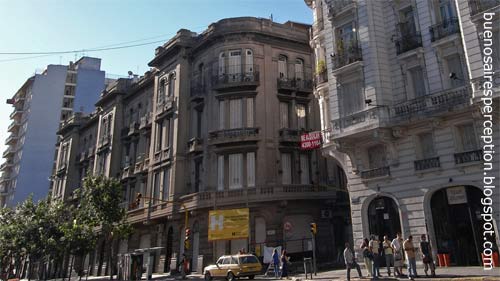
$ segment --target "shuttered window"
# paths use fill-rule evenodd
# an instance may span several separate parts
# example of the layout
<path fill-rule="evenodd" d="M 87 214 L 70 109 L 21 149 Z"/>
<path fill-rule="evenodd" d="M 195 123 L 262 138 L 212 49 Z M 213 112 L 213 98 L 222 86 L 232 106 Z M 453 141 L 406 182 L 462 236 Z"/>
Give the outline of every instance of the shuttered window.
<path fill-rule="evenodd" d="M 163 173 L 163 181 L 162 196 L 163 200 L 168 200 L 170 192 L 170 167 L 169 167 L 165 169 Z"/>
<path fill-rule="evenodd" d="M 291 184 L 292 182 L 292 173 L 291 171 L 292 167 L 291 158 L 291 154 L 289 153 L 282 153 L 281 155 L 282 175 L 282 184 L 286 185 L 287 184 Z"/>
<path fill-rule="evenodd" d="M 303 60 L 299 59 L 297 59 L 295 65 L 295 78 L 299 81 L 303 80 L 304 78 L 304 64 Z"/>
<path fill-rule="evenodd" d="M 243 156 L 242 154 L 230 154 L 229 157 L 229 189 L 235 189 L 242 188 L 242 186 Z"/>
<path fill-rule="evenodd" d="M 386 166 L 386 160 L 385 149 L 384 145 L 377 145 L 370 147 L 368 150 L 369 165 L 370 169 L 380 168 Z"/>
<path fill-rule="evenodd" d="M 243 127 L 242 120 L 242 99 L 234 99 L 230 100 L 230 129 L 238 128 L 242 128 Z"/>
<path fill-rule="evenodd" d="M 278 61 L 278 68 L 279 78 L 285 80 L 288 78 L 287 71 L 287 59 L 285 56 L 281 55 L 280 54 Z"/>
<path fill-rule="evenodd" d="M 219 77 L 224 75 L 226 73 L 225 62 L 225 55 L 224 53 L 220 53 L 219 56 L 218 67 L 218 71 Z"/>
<path fill-rule="evenodd" d="M 310 184 L 310 172 L 309 159 L 309 155 L 305 154 L 301 154 L 300 157 L 300 163 L 301 175 L 300 173 L 301 184 Z"/>
<path fill-rule="evenodd" d="M 219 102 L 219 130 L 221 130 L 225 129 L 225 102 L 226 101 L 222 100 L 220 101 Z"/>
<path fill-rule="evenodd" d="M 286 102 L 280 102 L 280 129 L 287 128 L 289 128 L 289 104 Z"/>
<path fill-rule="evenodd" d="M 429 133 L 423 133 L 419 135 L 420 148 L 421 154 L 421 158 L 424 159 L 431 158 L 435 156 L 435 152 L 433 138 L 432 133 L 428 132 Z"/>
<path fill-rule="evenodd" d="M 341 97 L 341 102 L 342 106 L 341 111 L 343 116 L 351 115 L 360 111 L 364 108 L 364 97 L 362 91 L 361 83 L 358 81 L 352 81 L 354 82 L 342 83 L 339 89 Z"/>
<path fill-rule="evenodd" d="M 452 88 L 457 87 L 464 85 L 464 79 L 465 79 L 460 58 L 458 55 L 453 55 L 448 57 L 447 56 L 446 60 L 449 72 L 444 76 L 448 76 L 449 73 L 455 73 L 455 74 L 458 79 L 450 79 L 451 86 Z"/>
<path fill-rule="evenodd" d="M 476 150 L 478 147 L 476 136 L 472 122 L 468 124 L 462 125 L 458 127 L 460 136 L 461 147 L 462 151 L 469 151 Z"/>
<path fill-rule="evenodd" d="M 246 161 L 247 167 L 247 186 L 250 187 L 254 187 L 255 185 L 255 152 L 250 152 L 245 156 L 247 157 Z"/>
<path fill-rule="evenodd" d="M 415 97 L 421 97 L 425 95 L 425 86 L 423 74 L 422 69 L 419 65 L 418 67 L 413 68 L 409 71 L 411 76 L 413 89 Z"/>
<path fill-rule="evenodd" d="M 224 190 L 224 157 L 223 155 L 219 155 L 218 157 L 217 166 L 218 179 L 217 190 L 220 191 Z"/>
<path fill-rule="evenodd" d="M 254 127 L 254 99 L 252 98 L 247 98 L 246 101 L 246 115 L 247 127 Z"/>

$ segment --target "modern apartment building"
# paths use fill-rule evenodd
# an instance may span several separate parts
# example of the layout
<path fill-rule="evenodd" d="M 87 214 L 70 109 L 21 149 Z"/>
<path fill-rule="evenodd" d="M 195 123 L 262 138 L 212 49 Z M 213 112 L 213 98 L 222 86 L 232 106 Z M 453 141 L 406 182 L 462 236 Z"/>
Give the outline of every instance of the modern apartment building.
<path fill-rule="evenodd" d="M 322 153 L 335 160 L 346 172 L 352 215 L 352 227 L 355 245 L 371 234 L 393 237 L 400 231 L 405 238 L 412 234 L 417 243 L 421 234 L 428 234 L 435 254 L 449 254 L 453 265 L 480 265 L 483 248 L 482 216 L 483 178 L 489 157 L 482 157 L 492 153 L 483 149 L 482 135 L 484 117 L 480 110 L 483 87 L 483 49 L 489 45 L 483 44 L 484 12 L 496 12 L 496 17 L 489 16 L 494 37 L 493 52 L 494 79 L 492 95 L 497 105 L 499 94 L 499 2 L 485 0 L 379 1 L 357 0 L 304 0 L 313 11 L 314 21 L 310 43 L 314 49 L 318 80 L 314 91 L 320 101 L 322 129 L 326 131 Z M 494 208 L 493 224 L 497 234 L 484 239 L 498 245 L 499 208 Z M 490 176 L 498 175 L 499 160 L 495 157 Z M 499 111 L 495 106 L 492 121 L 498 129 Z M 497 189 L 493 194 L 495 203 L 500 199 L 500 194 Z M 494 143 L 498 143 L 498 130 L 494 130 Z M 498 178 L 491 185 L 498 186 Z"/>
<path fill-rule="evenodd" d="M 291 255 L 302 256 L 311 252 L 309 223 L 316 222 L 318 226 L 318 258 L 325 260 L 335 260 L 350 235 L 347 228 L 349 211 L 346 199 L 344 173 L 334 162 L 321 156 L 319 151 L 300 151 L 300 133 L 319 130 L 320 124 L 318 105 L 313 94 L 312 59 L 307 25 L 291 22 L 280 24 L 266 19 L 248 18 L 233 18 L 217 21 L 200 35 L 182 28 L 171 40 L 156 49 L 155 56 L 150 63 L 151 70 L 138 79 L 120 79 L 103 92 L 97 104 L 98 109 L 92 116 L 74 116 L 66 122 L 59 132 L 61 136 L 60 148 L 56 177 L 61 187 L 53 188 L 55 196 L 68 197 L 88 171 L 110 177 L 117 177 L 122 181 L 124 207 L 129 208 L 128 217 L 136 230 L 129 240 L 119 242 L 118 253 L 125 253 L 140 249 L 163 247 L 157 253 L 153 252 L 149 264 L 153 272 L 169 272 L 170 261 L 184 252 L 184 216 L 187 209 L 192 238 L 190 252 L 193 271 L 227 253 L 234 253 L 243 248 L 261 255 L 264 246 L 286 246 Z M 234 209 L 250 208 L 249 239 L 208 241 L 208 210 Z M 99 275 L 109 271 L 103 242 L 88 260 L 95 274 Z M 155 201 L 143 200 L 140 206 L 134 206 L 135 196 L 139 191 L 143 196 L 176 202 L 174 204 Z M 203 256 L 203 264 L 198 264 L 198 256 Z"/>
<path fill-rule="evenodd" d="M 7 160 L 1 165 L 2 175 L 0 186 L 0 206 L 14 206 L 32 194 L 35 201 L 44 198 L 48 193 L 53 165 L 57 139 L 56 133 L 60 126 L 73 112 L 80 112 L 89 113 L 93 111 L 95 102 L 104 88 L 105 80 L 105 74 L 100 69 L 100 58 L 83 57 L 76 62 L 65 65 L 48 65 L 44 71 L 29 78 L 12 98 L 6 101 L 15 108 L 10 116 L 12 123 L 7 129 L 11 134 L 6 141 L 8 147 L 2 156 Z"/>

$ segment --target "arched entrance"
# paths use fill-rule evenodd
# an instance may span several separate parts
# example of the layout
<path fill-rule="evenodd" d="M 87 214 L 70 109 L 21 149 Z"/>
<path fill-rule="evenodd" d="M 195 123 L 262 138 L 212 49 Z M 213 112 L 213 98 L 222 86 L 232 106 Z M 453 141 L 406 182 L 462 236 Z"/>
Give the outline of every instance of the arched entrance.
<path fill-rule="evenodd" d="M 483 221 L 480 215 L 482 208 L 481 202 L 482 192 L 477 188 L 473 186 L 454 186 L 441 189 L 435 192 L 431 198 L 431 209 L 435 236 L 438 254 L 450 254 L 451 265 L 464 266 L 476 266 L 481 264 L 482 240 L 482 229 Z M 492 243 L 496 244 L 494 238 Z"/>
<path fill-rule="evenodd" d="M 164 271 L 165 273 L 170 271 L 170 262 L 172 254 L 173 238 L 173 228 L 171 227 L 169 227 L 167 233 L 165 249 L 166 249 L 166 253 L 164 267 Z"/>
<path fill-rule="evenodd" d="M 373 199 L 370 203 L 368 207 L 368 213 L 369 233 L 376 235 L 379 240 L 382 240 L 384 235 L 387 235 L 391 239 L 395 238 L 397 233 L 401 231 L 401 224 L 397 205 L 393 199 L 389 197 L 385 196 L 380 196 Z"/>

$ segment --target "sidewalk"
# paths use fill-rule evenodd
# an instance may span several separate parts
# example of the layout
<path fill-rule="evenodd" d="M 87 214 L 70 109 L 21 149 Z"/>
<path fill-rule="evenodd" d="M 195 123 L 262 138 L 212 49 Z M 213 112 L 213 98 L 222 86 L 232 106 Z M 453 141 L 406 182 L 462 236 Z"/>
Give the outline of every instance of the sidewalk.
<path fill-rule="evenodd" d="M 496 268 L 487 272 L 481 267 L 438 267 L 436 270 L 436 278 L 426 278 L 423 268 L 418 268 L 417 272 L 420 276 L 414 280 L 433 280 L 446 281 L 451 280 L 455 281 L 470 280 L 500 280 L 500 269 Z M 336 270 L 320 272 L 315 276 L 313 275 L 313 280 L 346 280 L 346 269 L 341 270 Z M 408 278 L 404 278 L 388 277 L 385 269 L 381 269 L 382 277 L 377 280 L 383 281 L 388 280 L 392 281 L 401 280 L 408 280 Z M 366 270 L 362 269 L 362 273 L 366 277 L 363 279 L 358 278 L 356 270 L 351 270 L 351 280 L 369 280 L 366 276 Z M 304 274 L 300 274 L 291 278 L 298 278 L 302 280 L 306 280 Z M 407 273 L 406 269 L 403 273 Z"/>

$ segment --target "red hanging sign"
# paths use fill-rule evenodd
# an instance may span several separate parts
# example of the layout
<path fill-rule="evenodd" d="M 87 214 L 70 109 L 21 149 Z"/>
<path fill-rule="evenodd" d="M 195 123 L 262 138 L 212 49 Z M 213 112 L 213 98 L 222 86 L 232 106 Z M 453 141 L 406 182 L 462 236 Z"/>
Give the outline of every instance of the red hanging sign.
<path fill-rule="evenodd" d="M 300 138 L 300 146 L 302 150 L 310 150 L 320 148 L 322 143 L 322 138 L 320 130 L 315 132 L 313 132 L 302 134 Z"/>

